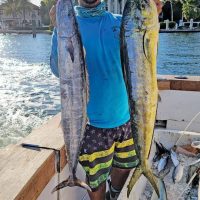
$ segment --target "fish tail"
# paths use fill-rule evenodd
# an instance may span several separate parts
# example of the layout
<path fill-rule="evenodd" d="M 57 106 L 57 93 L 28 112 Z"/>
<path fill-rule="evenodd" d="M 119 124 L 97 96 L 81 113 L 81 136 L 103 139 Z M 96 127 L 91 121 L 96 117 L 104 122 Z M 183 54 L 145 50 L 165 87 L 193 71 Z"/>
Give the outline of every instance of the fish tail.
<path fill-rule="evenodd" d="M 153 187 L 158 197 L 160 197 L 159 191 L 157 178 L 155 176 L 150 169 L 148 169 L 143 172 L 143 173 L 145 177 L 146 177 Z"/>
<path fill-rule="evenodd" d="M 127 187 L 128 187 L 127 193 L 127 197 L 129 197 L 131 191 L 135 184 L 142 174 L 143 171 L 142 170 L 140 166 L 138 167 L 134 170 L 134 171 L 129 183 Z"/>
<path fill-rule="evenodd" d="M 77 186 L 85 189 L 91 191 L 91 188 L 84 182 L 79 179 L 75 178 L 76 179 L 71 179 L 71 177 L 69 177 L 69 178 L 58 184 L 52 191 L 52 193 L 65 187 L 70 187 Z"/>
<path fill-rule="evenodd" d="M 165 184 L 163 180 L 164 179 L 158 178 L 159 192 L 160 196 L 159 199 L 158 198 L 158 197 L 155 191 L 154 190 L 151 198 L 151 200 L 166 200 L 167 200 L 167 194 Z"/>
<path fill-rule="evenodd" d="M 143 168 L 147 170 L 143 170 L 142 166 L 140 166 L 136 168 L 135 171 L 134 171 L 129 183 L 127 193 L 127 197 L 129 197 L 131 191 L 135 184 L 142 174 L 146 177 L 153 187 L 156 192 L 159 198 L 160 194 L 159 196 L 158 182 L 155 176 L 150 169 L 147 169 L 147 167 Z"/>

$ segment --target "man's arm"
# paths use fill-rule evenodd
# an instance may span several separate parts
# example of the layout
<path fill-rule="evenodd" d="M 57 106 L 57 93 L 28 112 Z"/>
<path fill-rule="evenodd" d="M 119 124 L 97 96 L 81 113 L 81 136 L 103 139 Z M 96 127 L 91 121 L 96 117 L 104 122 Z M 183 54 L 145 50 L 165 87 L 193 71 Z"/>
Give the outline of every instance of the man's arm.
<path fill-rule="evenodd" d="M 58 45 L 57 42 L 57 32 L 55 27 L 53 32 L 52 39 L 51 48 L 50 63 L 50 67 L 53 73 L 56 77 L 59 77 L 58 64 L 58 60 L 57 45 Z"/>
<path fill-rule="evenodd" d="M 163 5 L 161 1 L 159 0 L 154 0 L 155 3 L 157 8 L 158 15 L 161 14 Z"/>

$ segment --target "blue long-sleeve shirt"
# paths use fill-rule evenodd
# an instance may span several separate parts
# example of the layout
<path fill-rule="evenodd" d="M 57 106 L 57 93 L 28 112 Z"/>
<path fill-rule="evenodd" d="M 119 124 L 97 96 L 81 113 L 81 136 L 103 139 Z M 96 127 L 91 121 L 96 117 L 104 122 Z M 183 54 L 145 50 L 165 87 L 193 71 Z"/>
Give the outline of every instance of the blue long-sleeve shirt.
<path fill-rule="evenodd" d="M 87 114 L 91 125 L 100 128 L 113 128 L 121 125 L 127 122 L 130 118 L 127 94 L 122 72 L 120 54 L 120 34 L 121 16 L 112 14 L 108 12 L 101 16 L 87 17 L 88 18 L 77 16 L 77 20 L 83 44 L 86 51 L 86 62 L 89 76 L 90 98 L 87 107 Z M 58 69 L 57 40 L 57 33 L 55 28 L 52 37 L 52 43 L 51 60 L 50 64 L 52 71 L 57 77 L 59 76 Z"/>

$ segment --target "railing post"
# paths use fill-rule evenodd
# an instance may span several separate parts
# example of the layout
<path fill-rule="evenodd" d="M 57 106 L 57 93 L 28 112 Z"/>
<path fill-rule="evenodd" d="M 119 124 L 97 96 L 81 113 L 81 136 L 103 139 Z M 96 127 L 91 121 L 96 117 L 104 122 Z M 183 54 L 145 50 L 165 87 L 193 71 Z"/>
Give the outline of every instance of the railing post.
<path fill-rule="evenodd" d="M 109 13 L 110 12 L 112 12 L 111 7 L 112 4 L 111 3 L 112 0 L 108 0 L 107 3 Z"/>
<path fill-rule="evenodd" d="M 121 13 L 123 13 L 124 8 L 125 4 L 125 0 L 122 0 L 121 3 Z"/>
<path fill-rule="evenodd" d="M 118 6 L 117 3 L 118 5 L 118 0 L 114 0 L 114 12 L 116 15 Z"/>
<path fill-rule="evenodd" d="M 192 29 L 193 29 L 193 19 L 190 19 L 190 24 L 189 28 Z"/>
<path fill-rule="evenodd" d="M 169 20 L 165 20 L 166 26 L 166 30 L 169 30 Z"/>

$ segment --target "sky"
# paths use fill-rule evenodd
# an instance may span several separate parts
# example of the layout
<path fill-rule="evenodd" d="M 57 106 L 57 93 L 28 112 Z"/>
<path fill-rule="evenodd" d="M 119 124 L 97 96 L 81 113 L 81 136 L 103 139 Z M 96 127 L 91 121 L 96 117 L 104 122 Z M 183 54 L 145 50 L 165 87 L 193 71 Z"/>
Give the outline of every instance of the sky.
<path fill-rule="evenodd" d="M 32 4 L 33 2 L 34 4 L 39 6 L 41 1 L 42 0 L 31 0 Z"/>

